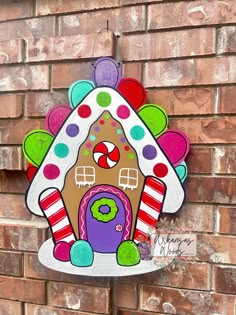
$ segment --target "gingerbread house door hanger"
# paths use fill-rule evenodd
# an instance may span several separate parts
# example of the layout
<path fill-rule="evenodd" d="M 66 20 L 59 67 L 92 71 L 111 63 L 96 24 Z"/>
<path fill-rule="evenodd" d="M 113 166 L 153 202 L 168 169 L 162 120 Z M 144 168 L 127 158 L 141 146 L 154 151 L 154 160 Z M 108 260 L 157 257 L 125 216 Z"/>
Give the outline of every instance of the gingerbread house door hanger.
<path fill-rule="evenodd" d="M 69 104 L 59 104 L 50 109 L 46 117 L 46 130 L 36 130 L 29 133 L 24 139 L 23 152 L 29 163 L 27 172 L 30 183 L 26 196 L 26 205 L 31 212 L 47 219 L 53 237 L 46 241 L 39 250 L 39 260 L 47 267 L 63 272 L 75 274 L 99 276 L 121 276 L 148 272 L 158 269 L 158 264 L 151 255 L 149 247 L 145 247 L 149 240 L 151 234 L 156 232 L 158 220 L 161 212 L 174 213 L 180 209 L 186 196 L 182 184 L 187 175 L 187 167 L 184 161 L 189 149 L 189 141 L 185 134 L 178 130 L 167 129 L 168 119 L 166 112 L 157 104 L 147 104 L 146 90 L 140 82 L 131 78 L 121 78 L 121 66 L 111 58 L 100 58 L 92 65 L 92 81 L 80 80 L 73 83 L 69 89 Z"/>

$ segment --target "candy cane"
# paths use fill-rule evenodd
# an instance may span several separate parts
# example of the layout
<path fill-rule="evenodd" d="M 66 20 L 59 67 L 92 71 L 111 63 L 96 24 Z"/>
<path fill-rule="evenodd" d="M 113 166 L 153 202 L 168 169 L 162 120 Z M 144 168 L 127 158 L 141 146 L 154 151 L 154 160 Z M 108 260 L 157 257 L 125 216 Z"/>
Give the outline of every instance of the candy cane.
<path fill-rule="evenodd" d="M 137 220 L 134 235 L 134 240 L 137 244 L 141 241 L 147 240 L 149 235 L 153 232 L 155 232 L 158 219 L 162 209 L 166 188 L 163 182 L 156 178 L 151 176 L 147 176 L 145 181 L 144 188 L 142 194 L 138 212 L 137 215 Z"/>
<path fill-rule="evenodd" d="M 49 188 L 43 192 L 40 196 L 40 205 L 47 219 L 53 235 L 54 242 L 56 243 L 60 241 L 63 241 L 67 243 L 72 244 L 76 239 L 71 225 L 69 221 L 66 209 L 64 204 L 63 199 L 59 190 L 55 188 Z"/>

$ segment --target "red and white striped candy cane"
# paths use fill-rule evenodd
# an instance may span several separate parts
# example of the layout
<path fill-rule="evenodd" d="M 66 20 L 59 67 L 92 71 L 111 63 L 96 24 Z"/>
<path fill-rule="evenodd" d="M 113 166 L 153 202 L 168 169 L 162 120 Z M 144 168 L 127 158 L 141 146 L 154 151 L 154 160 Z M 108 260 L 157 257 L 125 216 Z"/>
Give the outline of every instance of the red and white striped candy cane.
<path fill-rule="evenodd" d="M 166 187 L 164 183 L 158 179 L 151 176 L 147 176 L 145 181 L 144 188 L 141 196 L 141 200 L 137 214 L 137 220 L 135 229 L 134 234 L 134 240 L 137 244 L 138 242 L 147 240 L 149 235 L 156 229 L 157 224 L 159 216 L 161 212 L 166 191 Z"/>
<path fill-rule="evenodd" d="M 43 192 L 40 196 L 40 205 L 47 219 L 53 235 L 53 239 L 55 243 L 62 241 L 71 244 L 76 240 L 72 227 L 69 221 L 66 209 L 64 204 L 63 199 L 59 190 L 55 188 L 49 188 Z"/>

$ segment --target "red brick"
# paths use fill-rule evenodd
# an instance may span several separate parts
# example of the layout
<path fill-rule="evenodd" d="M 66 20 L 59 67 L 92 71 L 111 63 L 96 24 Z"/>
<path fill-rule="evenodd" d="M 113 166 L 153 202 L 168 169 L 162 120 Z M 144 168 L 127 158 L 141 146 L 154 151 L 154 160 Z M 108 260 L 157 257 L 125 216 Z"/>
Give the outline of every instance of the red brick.
<path fill-rule="evenodd" d="M 41 129 L 41 128 L 45 129 L 45 120 L 41 120 L 37 119 L 39 120 L 2 120 L 1 123 L 1 128 L 0 135 L 1 133 L 0 142 L 2 144 L 22 144 L 25 136 L 31 131 L 35 129 Z"/>
<path fill-rule="evenodd" d="M 13 40 L 0 42 L 0 63 L 3 64 L 18 63 L 23 62 L 23 40 L 17 39 Z"/>
<path fill-rule="evenodd" d="M 236 174 L 236 147 L 229 147 L 223 146 L 225 147 L 219 147 L 215 148 L 214 168 L 215 173 L 220 174 Z"/>
<path fill-rule="evenodd" d="M 29 280 L 27 279 L 8 277 L 0 276 L 0 296 L 1 298 L 13 300 L 27 302 L 42 304 L 45 304 L 46 300 L 46 286 L 44 281 Z"/>
<path fill-rule="evenodd" d="M 147 313 L 146 312 L 138 311 L 133 311 L 127 310 L 123 309 L 125 310 L 118 310 L 118 315 L 147 315 Z M 148 311 L 148 315 L 157 315 L 157 313 L 149 312 Z M 158 311 L 158 315 L 166 315 L 163 313 L 159 313 Z"/>
<path fill-rule="evenodd" d="M 23 95 L 19 94 L 10 94 L 6 95 L 2 94 L 1 96 L 0 94 L 0 103 L 5 105 L 0 106 L 0 118 L 14 118 L 19 117 L 23 115 Z"/>
<path fill-rule="evenodd" d="M 173 289 L 150 286 L 142 286 L 140 295 L 140 308 L 146 311 L 161 312 L 175 314 L 186 314 L 190 315 L 203 314 L 211 314 L 215 313 L 226 314 L 234 314 L 234 304 L 235 300 L 234 296 L 220 294 L 216 294 L 211 292 L 179 290 Z"/>
<path fill-rule="evenodd" d="M 236 52 L 236 26 L 225 26 L 227 27 L 222 27 L 218 33 L 218 49 L 217 53 L 220 54 Z"/>
<path fill-rule="evenodd" d="M 236 99 L 236 88 L 235 86 L 231 86 L 229 87 L 221 87 L 219 90 L 219 113 L 236 113 L 236 108 L 235 104 L 232 100 Z"/>
<path fill-rule="evenodd" d="M 152 2 L 153 2 L 155 1 L 151 0 L 120 0 L 120 5 L 123 6 L 133 4 L 146 4 Z M 155 0 L 156 1 L 154 2 L 163 1 L 164 0 Z"/>
<path fill-rule="evenodd" d="M 70 36 L 64 36 L 45 38 L 38 38 L 30 39 L 26 40 L 26 61 L 31 62 L 39 61 L 62 60 L 82 59 L 95 58 L 105 56 L 113 56 L 115 49 L 115 39 L 114 34 L 110 31 L 102 32 L 102 36 L 97 36 L 97 34 L 82 35 Z"/>
<path fill-rule="evenodd" d="M 213 203 L 212 202 L 221 204 L 224 203 L 235 203 L 236 199 L 236 183 L 235 178 L 223 177 L 192 177 L 190 175 L 185 184 L 186 192 L 186 200 L 193 202 L 204 202 L 209 203 L 207 202 Z"/>
<path fill-rule="evenodd" d="M 90 63 L 71 63 L 69 64 L 57 64 L 53 65 L 52 72 L 52 87 L 55 88 L 68 88 L 74 81 L 81 80 L 91 80 L 92 68 L 92 64 Z"/>
<path fill-rule="evenodd" d="M 123 77 L 128 78 L 134 78 L 140 81 L 140 82 L 142 81 L 143 65 L 140 63 L 125 63 L 127 64 L 123 64 L 122 69 Z"/>
<path fill-rule="evenodd" d="M 190 289 L 205 290 L 210 290 L 210 264 L 203 263 L 189 262 L 179 260 L 162 269 L 158 270 L 154 272 L 141 275 L 122 278 L 121 280 L 128 281 L 134 283 L 138 283 L 149 284 L 161 286 L 169 286 L 173 287 Z M 117 302 L 117 305 L 127 309 L 128 307 L 124 305 L 119 305 Z M 130 303 L 127 299 L 127 301 L 123 303 Z M 128 294 L 126 298 L 128 299 Z M 120 294 L 122 295 L 122 291 Z"/>
<path fill-rule="evenodd" d="M 62 283 L 56 282 L 50 282 L 49 289 L 49 301 L 52 306 L 62 307 L 74 310 L 79 310 L 83 311 L 100 313 L 109 314 L 110 311 L 111 295 L 110 289 L 106 288 L 69 284 Z"/>
<path fill-rule="evenodd" d="M 48 92 L 34 93 L 30 93 L 26 95 L 26 116 L 31 117 L 45 117 L 50 108 L 51 108 L 55 105 L 62 104 L 67 104 L 69 103 L 68 96 L 68 91 L 66 90 L 64 91 L 56 91 Z"/>
<path fill-rule="evenodd" d="M 146 64 L 145 71 L 145 86 L 150 87 L 180 86 L 198 85 L 211 84 L 236 83 L 236 74 L 235 70 L 236 60 L 236 56 L 230 56 L 228 57 L 204 58 L 198 59 L 180 60 L 176 60 L 156 62 L 150 62 Z"/>
<path fill-rule="evenodd" d="M 3 0 L 1 3 L 0 17 L 0 21 L 16 19 L 20 18 L 24 18 L 33 16 L 33 0 L 21 0 L 11 1 L 11 2 Z"/>
<path fill-rule="evenodd" d="M 162 106 L 166 111 L 170 115 L 202 115 L 209 114 L 213 113 L 214 97 L 214 89 L 208 88 L 187 88 L 182 89 L 174 89 L 152 90 L 148 91 L 148 102 L 152 104 L 157 104 Z"/>
<path fill-rule="evenodd" d="M 37 251 L 41 245 L 46 239 L 46 228 L 47 224 L 43 222 L 37 222 L 39 223 L 34 222 L 33 224 L 28 223 L 28 225 L 18 220 L 13 223 L 9 223 L 9 220 L 4 223 L 4 219 L 1 219 L 0 224 L 0 236 L 1 234 L 0 243 L 0 248 L 27 251 Z"/>
<path fill-rule="evenodd" d="M 29 184 L 27 178 L 26 173 L 21 171 L 0 171 L 0 192 L 7 193 L 25 193 L 27 188 Z"/>
<path fill-rule="evenodd" d="M 47 306 L 38 305 L 32 304 L 25 304 L 25 315 L 66 315 L 94 315 L 94 313 L 86 312 L 85 314 L 84 312 L 72 311 L 64 309 L 55 308 Z M 103 315 L 101 314 L 95 313 L 98 315 Z"/>
<path fill-rule="evenodd" d="M 38 0 L 36 3 L 36 14 L 38 15 L 42 15 L 55 14 L 79 11 L 84 11 L 100 9 L 105 8 L 118 7 L 120 1 L 116 0 L 90 0 L 89 2 L 86 0 L 81 0 L 78 2 L 73 1 L 75 0 L 61 0 L 59 4 L 57 0 Z"/>
<path fill-rule="evenodd" d="M 59 17 L 59 35 L 67 35 L 88 34 L 100 31 L 106 29 L 107 25 L 107 19 L 109 22 L 109 28 L 115 33 L 121 33 L 143 31 L 145 30 L 145 6 L 136 6 L 132 7 L 128 7 L 120 8 L 109 10 L 104 10 L 79 14 L 63 16 Z M 102 36 L 103 32 L 102 33 L 97 36 Z"/>
<path fill-rule="evenodd" d="M 0 170 L 21 170 L 22 168 L 22 149 L 19 147 L 0 147 Z"/>
<path fill-rule="evenodd" d="M 187 166 L 188 168 L 188 173 L 192 174 L 197 173 L 210 174 L 212 171 L 212 160 L 213 152 L 212 148 L 202 147 L 191 147 L 188 155 L 186 159 Z"/>
<path fill-rule="evenodd" d="M 190 140 L 190 144 L 199 144 L 208 143 L 206 144 L 215 143 L 236 143 L 236 135 L 235 131 L 236 125 L 236 117 L 232 116 L 222 116 L 220 117 L 198 118 L 180 118 L 170 119 L 169 127 L 181 130 L 186 133 Z"/>
<path fill-rule="evenodd" d="M 121 58 L 126 61 L 137 60 L 146 60 L 181 57 L 188 56 L 215 54 L 215 31 L 212 27 L 207 29 L 200 29 L 184 30 L 169 32 L 156 33 L 136 35 L 127 36 L 121 37 Z"/>
<path fill-rule="evenodd" d="M 185 203 L 181 209 L 175 214 L 161 214 L 161 220 L 165 220 L 171 224 L 171 221 L 174 221 L 176 228 L 179 228 L 184 231 L 189 231 L 187 230 L 198 232 L 213 232 L 213 223 L 214 219 L 213 206 L 209 205 L 191 204 Z M 161 223 L 160 221 L 157 228 L 161 228 Z M 187 193 L 188 195 L 188 190 Z M 197 216 L 197 221 L 196 219 Z"/>
<path fill-rule="evenodd" d="M 217 232 L 219 233 L 228 234 L 232 234 L 236 235 L 236 208 L 219 207 L 217 210 L 217 220 L 216 218 L 217 226 Z"/>
<path fill-rule="evenodd" d="M 55 23 L 55 18 L 53 17 L 43 17 L 41 18 L 25 19 L 14 21 L 9 21 L 0 23 L 0 41 L 10 40 L 18 38 L 22 38 L 24 39 L 33 37 L 52 36 L 54 35 Z"/>
<path fill-rule="evenodd" d="M 214 268 L 214 290 L 218 292 L 228 293 L 232 294 L 236 294 L 236 267 L 216 266 Z"/>
<path fill-rule="evenodd" d="M 10 218 L 17 219 L 17 218 L 24 219 L 29 219 L 30 217 L 30 213 L 27 209 L 25 205 L 25 200 L 24 195 L 4 194 L 0 194 L 0 201 L 1 199 L 0 206 L 0 217 Z"/>
<path fill-rule="evenodd" d="M 137 285 L 125 283 L 116 283 L 115 288 L 116 296 L 115 301 L 116 299 L 116 306 L 131 309 L 137 309 L 138 301 L 138 294 Z"/>
<path fill-rule="evenodd" d="M 151 5 L 148 8 L 148 29 L 156 29 L 171 28 L 187 26 L 223 24 L 232 23 L 236 23 L 236 4 L 234 0 L 226 0 L 222 2 L 211 0 L 206 1 L 179 1 L 167 3 L 163 3 Z"/>
<path fill-rule="evenodd" d="M 28 278 L 40 279 L 47 280 L 51 280 L 63 282 L 76 283 L 89 285 L 100 286 L 109 286 L 110 284 L 110 279 L 106 277 L 105 278 L 101 277 L 97 278 L 96 277 L 76 276 L 52 270 L 45 267 L 40 263 L 38 259 L 38 255 L 34 253 L 25 253 L 24 257 L 25 259 L 25 276 Z"/>
<path fill-rule="evenodd" d="M 36 65 L 32 66 L 26 65 L 27 66 L 4 67 L 1 68 L 0 77 L 0 91 L 28 90 L 34 90 L 49 89 L 49 67 L 46 65 Z"/>
<path fill-rule="evenodd" d="M 17 252 L 12 252 L 0 251 L 0 274 L 14 276 L 22 276 L 22 254 Z M 0 305 L 0 309 L 1 311 L 1 307 Z"/>
<path fill-rule="evenodd" d="M 231 236 L 205 235 L 198 235 L 197 239 L 198 247 L 198 259 L 202 261 L 208 261 L 216 263 L 229 264 L 236 264 L 236 258 L 235 254 L 236 246 L 236 238 Z"/>
<path fill-rule="evenodd" d="M 0 314 L 9 315 L 13 315 L 11 314 L 18 315 L 23 315 L 22 310 L 22 303 L 18 302 L 11 301 L 7 300 L 0 300 Z"/>

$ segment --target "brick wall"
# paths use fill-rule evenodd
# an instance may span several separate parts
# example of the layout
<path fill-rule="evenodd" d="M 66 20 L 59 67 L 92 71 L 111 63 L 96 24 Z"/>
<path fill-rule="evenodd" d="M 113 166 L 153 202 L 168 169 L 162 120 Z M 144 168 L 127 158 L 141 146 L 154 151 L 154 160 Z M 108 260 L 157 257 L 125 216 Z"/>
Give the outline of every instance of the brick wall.
<path fill-rule="evenodd" d="M 114 314 L 125 315 L 163 314 L 210 315 L 216 314 L 235 315 L 236 273 L 236 197 L 235 183 L 236 163 L 236 0 L 205 0 L 201 1 L 157 0 L 36 0 L 0 0 L 0 315 L 65 315 L 108 314 L 113 310 Z M 192 148 L 187 160 L 190 175 L 186 183 L 187 198 L 186 204 L 178 214 L 166 219 L 178 218 L 186 223 L 187 227 L 198 235 L 198 248 L 197 261 L 193 263 L 184 261 L 169 268 L 149 274 L 115 279 L 82 277 L 63 274 L 46 269 L 38 262 L 37 251 L 47 236 L 47 225 L 43 219 L 30 215 L 24 204 L 24 193 L 27 187 L 25 164 L 20 147 L 25 134 L 34 129 L 44 127 L 44 117 L 49 108 L 56 104 L 67 102 L 67 88 L 74 80 L 90 78 L 91 63 L 99 56 L 113 56 L 123 63 L 124 77 L 132 76 L 142 81 L 149 92 L 149 102 L 163 105 L 170 117 L 170 127 L 182 129 L 190 137 Z M 105 27 L 108 19 L 111 31 L 98 32 Z"/>

